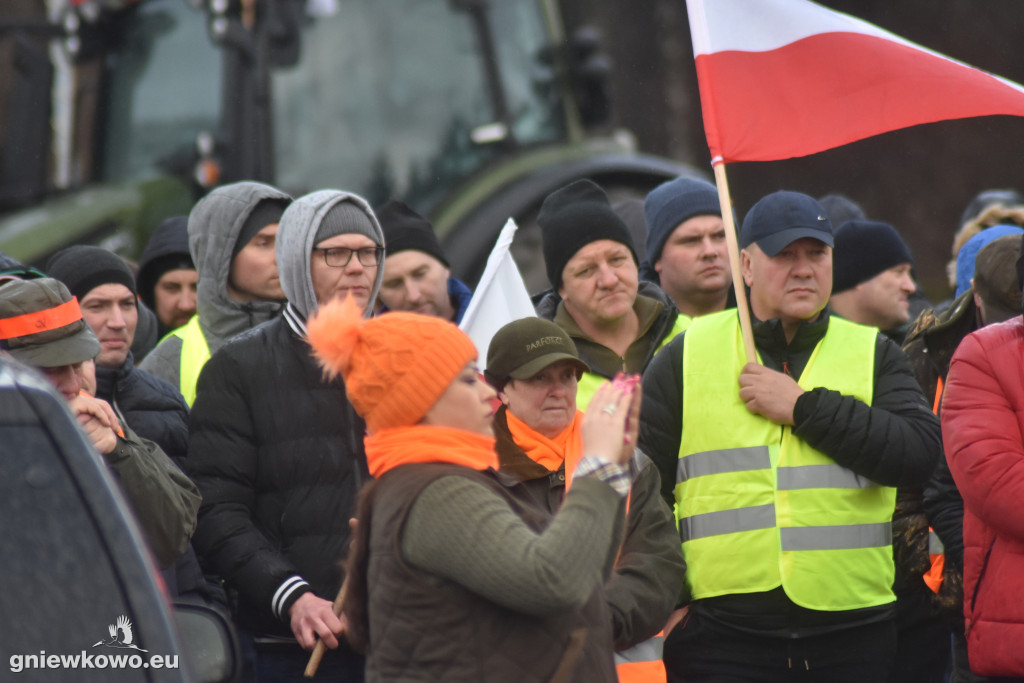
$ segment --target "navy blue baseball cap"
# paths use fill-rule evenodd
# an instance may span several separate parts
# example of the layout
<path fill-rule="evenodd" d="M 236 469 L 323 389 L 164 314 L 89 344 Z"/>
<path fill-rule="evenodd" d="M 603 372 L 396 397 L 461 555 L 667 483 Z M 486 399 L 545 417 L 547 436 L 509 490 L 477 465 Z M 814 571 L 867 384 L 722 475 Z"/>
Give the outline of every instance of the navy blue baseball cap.
<path fill-rule="evenodd" d="M 745 248 L 754 243 L 767 255 L 772 257 L 791 243 L 802 238 L 817 239 L 830 247 L 834 247 L 833 228 L 826 212 L 819 202 L 812 197 L 801 193 L 789 191 L 778 191 L 761 198 L 748 212 L 743 222 L 739 237 L 740 249 Z"/>

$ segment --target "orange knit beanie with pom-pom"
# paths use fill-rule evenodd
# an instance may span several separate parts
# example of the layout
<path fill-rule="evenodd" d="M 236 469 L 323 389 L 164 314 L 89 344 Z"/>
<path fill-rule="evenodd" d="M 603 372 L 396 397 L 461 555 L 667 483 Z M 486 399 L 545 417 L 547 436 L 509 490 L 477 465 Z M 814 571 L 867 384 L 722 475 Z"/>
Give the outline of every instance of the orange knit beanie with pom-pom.
<path fill-rule="evenodd" d="M 332 301 L 320 307 L 316 315 L 307 322 L 308 338 L 316 356 L 329 375 L 343 377 L 349 400 L 364 419 L 371 434 L 386 429 L 417 424 L 452 383 L 466 364 L 477 357 L 475 346 L 468 336 L 452 323 L 437 317 L 405 312 L 390 312 L 365 321 L 360 308 L 350 296 L 343 301 Z"/>

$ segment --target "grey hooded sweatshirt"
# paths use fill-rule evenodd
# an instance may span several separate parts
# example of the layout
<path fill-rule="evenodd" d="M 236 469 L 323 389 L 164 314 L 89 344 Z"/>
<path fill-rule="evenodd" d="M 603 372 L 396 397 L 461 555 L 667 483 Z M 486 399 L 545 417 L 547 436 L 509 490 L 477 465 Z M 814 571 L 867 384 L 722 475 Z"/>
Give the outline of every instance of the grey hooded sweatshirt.
<path fill-rule="evenodd" d="M 276 256 L 281 277 L 281 284 L 289 303 L 288 308 L 293 309 L 305 320 L 318 309 L 310 271 L 310 259 L 316 240 L 316 234 L 325 215 L 341 202 L 350 202 L 365 213 L 375 232 L 374 241 L 381 245 L 385 243 L 382 229 L 369 204 L 361 196 L 338 190 L 320 190 L 295 200 L 286 210 L 281 219 L 276 248 Z M 383 279 L 384 269 L 381 264 L 378 268 L 371 294 L 368 315 L 372 309 Z"/>
<path fill-rule="evenodd" d="M 271 186 L 256 182 L 244 181 L 216 188 L 197 203 L 188 217 L 189 248 L 198 273 L 197 312 L 199 323 L 212 355 L 230 338 L 276 316 L 282 310 L 282 302 L 237 302 L 229 296 L 227 287 L 231 266 L 233 249 L 244 224 L 255 207 L 265 199 L 292 201 L 290 196 Z M 139 368 L 179 387 L 182 339 L 168 334 L 146 358 Z"/>

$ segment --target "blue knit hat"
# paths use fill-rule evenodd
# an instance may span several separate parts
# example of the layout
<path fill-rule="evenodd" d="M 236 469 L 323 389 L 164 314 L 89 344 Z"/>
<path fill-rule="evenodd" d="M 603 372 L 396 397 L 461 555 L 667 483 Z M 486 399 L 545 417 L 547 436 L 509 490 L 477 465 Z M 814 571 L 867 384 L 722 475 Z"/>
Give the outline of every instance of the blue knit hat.
<path fill-rule="evenodd" d="M 968 290 L 971 286 L 970 281 L 974 277 L 977 255 L 982 248 L 994 240 L 1007 235 L 1019 234 L 1024 232 L 1020 227 L 1012 225 L 997 225 L 983 230 L 969 240 L 962 246 L 957 255 L 956 280 L 956 289 L 954 298 L 959 296 Z"/>
<path fill-rule="evenodd" d="M 679 224 L 695 216 L 708 215 L 722 216 L 717 188 L 712 184 L 703 180 L 687 177 L 680 177 L 658 186 L 647 195 L 644 206 L 647 228 L 646 249 L 648 262 L 654 264 L 659 261 L 664 246 L 668 238 Z"/>

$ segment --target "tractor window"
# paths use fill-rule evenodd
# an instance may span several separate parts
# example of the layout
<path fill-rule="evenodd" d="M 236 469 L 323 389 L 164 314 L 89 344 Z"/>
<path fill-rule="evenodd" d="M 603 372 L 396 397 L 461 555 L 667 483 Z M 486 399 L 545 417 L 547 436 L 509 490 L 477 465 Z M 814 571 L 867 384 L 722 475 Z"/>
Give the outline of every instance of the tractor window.
<path fill-rule="evenodd" d="M 491 2 L 394 0 L 384 3 L 373 0 L 320 1 L 307 4 L 311 9 L 302 33 L 300 62 L 292 67 L 274 72 L 273 84 L 276 178 L 280 186 L 296 193 L 330 186 L 359 192 L 375 204 L 395 196 L 424 211 L 448 188 L 469 176 L 510 148 L 558 139 L 562 135 L 558 104 L 540 95 L 533 85 L 535 57 L 547 38 L 536 0 L 506 0 Z"/>
<path fill-rule="evenodd" d="M 119 43 L 109 52 L 107 114 L 104 120 L 104 177 L 109 180 L 136 178 L 153 172 L 153 161 L 167 163 L 176 155 L 189 156 L 199 133 L 216 131 L 220 104 L 221 57 L 219 51 L 209 39 L 206 26 L 207 16 L 181 0 L 152 0 L 141 4 L 124 19 L 124 27 L 110 33 Z"/>

